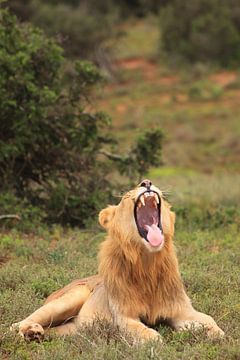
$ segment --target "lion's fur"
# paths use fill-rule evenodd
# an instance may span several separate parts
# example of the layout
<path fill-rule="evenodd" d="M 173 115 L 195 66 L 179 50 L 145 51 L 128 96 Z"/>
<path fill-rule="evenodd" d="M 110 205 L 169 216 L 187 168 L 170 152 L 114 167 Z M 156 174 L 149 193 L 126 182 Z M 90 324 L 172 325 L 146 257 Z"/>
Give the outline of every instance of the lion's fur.
<path fill-rule="evenodd" d="M 103 277 L 105 286 L 113 302 L 117 304 L 124 315 L 136 318 L 140 316 L 145 319 L 147 323 L 154 324 L 159 317 L 167 318 L 172 317 L 173 313 L 179 310 L 182 300 L 185 299 L 183 289 L 178 270 L 177 260 L 171 243 L 162 253 L 156 253 L 152 254 L 142 253 L 142 249 L 138 248 L 134 250 L 138 253 L 130 254 L 134 251 L 130 246 L 125 249 L 117 246 L 109 240 L 106 240 L 101 250 L 99 271 Z"/>
<path fill-rule="evenodd" d="M 55 292 L 48 297 L 44 306 L 37 310 L 19 324 L 20 333 L 24 336 L 35 333 L 34 327 L 44 327 L 59 323 L 59 319 L 63 319 L 63 314 L 70 317 L 76 317 L 68 324 L 55 327 L 59 334 L 73 333 L 84 322 L 91 322 L 97 316 L 108 318 L 125 328 L 139 337 L 146 340 L 159 338 L 159 333 L 145 326 L 140 320 L 147 324 L 154 324 L 161 319 L 167 319 L 177 329 L 197 323 L 205 325 L 214 333 L 223 334 L 212 318 L 194 310 L 186 293 L 180 276 L 177 258 L 173 242 L 175 215 L 171 210 L 170 205 L 163 199 L 160 190 L 154 187 L 161 197 L 161 220 L 164 237 L 164 247 L 159 251 L 152 251 L 149 244 L 141 238 L 138 232 L 133 214 L 135 201 L 143 189 L 138 187 L 125 195 L 117 206 L 110 206 L 100 212 L 99 217 L 100 224 L 106 229 L 108 233 L 99 253 L 99 271 L 98 275 L 84 279 L 76 280 L 62 289 Z"/>
<path fill-rule="evenodd" d="M 101 280 L 100 276 L 96 275 L 81 279 L 77 279 L 73 281 L 64 287 L 60 289 L 55 291 L 46 298 L 45 303 L 46 304 L 58 298 L 59 298 L 74 288 L 78 286 L 82 286 L 84 285 L 88 286 L 90 291 L 92 291 L 95 286 L 101 282 Z"/>
<path fill-rule="evenodd" d="M 160 317 L 165 318 L 172 317 L 179 309 L 186 298 L 179 272 L 177 259 L 173 243 L 174 224 L 175 216 L 170 210 L 169 204 L 163 200 L 162 209 L 165 219 L 163 225 L 167 231 L 165 233 L 165 245 L 162 251 L 154 253 L 148 252 L 137 240 L 138 235 L 133 227 L 130 227 L 130 231 L 126 231 L 129 227 L 129 218 L 132 214 L 127 214 L 127 218 L 122 216 L 122 211 L 111 206 L 100 213 L 99 218 L 100 223 L 108 229 L 108 236 L 101 246 L 101 250 L 99 256 L 99 272 L 103 278 L 105 286 L 113 302 L 117 303 L 118 306 L 124 315 L 136 318 L 140 315 L 147 323 L 154 324 Z M 132 212 L 132 205 L 124 204 L 124 213 L 128 210 Z M 128 198 L 124 201 L 132 201 Z M 118 228 L 123 227 L 124 231 Z"/>

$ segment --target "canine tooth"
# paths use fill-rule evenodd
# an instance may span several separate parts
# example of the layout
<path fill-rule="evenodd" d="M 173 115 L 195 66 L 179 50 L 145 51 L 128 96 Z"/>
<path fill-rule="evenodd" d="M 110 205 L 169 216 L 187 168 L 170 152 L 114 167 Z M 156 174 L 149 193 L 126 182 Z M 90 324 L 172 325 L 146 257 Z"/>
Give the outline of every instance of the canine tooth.
<path fill-rule="evenodd" d="M 157 195 L 158 194 L 154 194 L 155 199 L 157 204 L 159 204 L 159 199 Z"/>
<path fill-rule="evenodd" d="M 140 200 L 143 206 L 145 206 L 145 200 L 143 194 L 140 198 Z"/>

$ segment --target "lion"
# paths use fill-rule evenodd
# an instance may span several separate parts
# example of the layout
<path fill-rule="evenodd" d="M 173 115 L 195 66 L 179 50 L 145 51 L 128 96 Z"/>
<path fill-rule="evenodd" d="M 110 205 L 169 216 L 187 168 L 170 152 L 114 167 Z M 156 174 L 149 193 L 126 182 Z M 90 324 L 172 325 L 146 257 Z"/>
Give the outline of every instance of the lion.
<path fill-rule="evenodd" d="M 146 179 L 135 188 L 124 195 L 118 205 L 109 206 L 101 211 L 99 215 L 100 225 L 107 230 L 106 240 L 101 244 L 99 256 L 99 270 L 97 275 L 74 281 L 60 290 L 56 291 L 47 298 L 44 305 L 19 323 L 13 324 L 12 328 L 18 329 L 20 335 L 29 340 L 40 340 L 50 328 L 58 335 L 68 335 L 75 334 L 84 325 L 93 325 L 96 319 L 105 319 L 117 326 L 121 330 L 128 334 L 137 342 L 144 342 L 152 340 L 162 341 L 161 334 L 151 327 L 162 320 L 177 330 L 206 328 L 208 336 L 223 336 L 224 332 L 220 329 L 212 317 L 194 309 L 186 292 L 180 275 L 178 262 L 173 243 L 175 216 L 170 205 L 164 198 L 161 190 L 152 184 L 150 180 Z"/>

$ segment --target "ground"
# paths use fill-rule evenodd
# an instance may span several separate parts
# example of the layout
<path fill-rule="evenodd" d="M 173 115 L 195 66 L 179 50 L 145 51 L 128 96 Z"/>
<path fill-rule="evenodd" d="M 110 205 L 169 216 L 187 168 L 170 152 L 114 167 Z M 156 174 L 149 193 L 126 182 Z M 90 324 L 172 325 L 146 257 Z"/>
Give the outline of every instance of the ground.
<path fill-rule="evenodd" d="M 155 48 L 159 41 L 156 19 L 150 19 L 145 22 L 133 21 L 121 27 L 127 33 L 118 46 L 113 63 L 113 82 L 107 85 L 103 95 L 96 95 L 97 107 L 109 113 L 113 119 L 113 127 L 121 142 L 122 151 L 127 151 L 129 144 L 140 128 L 158 125 L 165 131 L 164 159 L 165 165 L 151 170 L 147 176 L 163 190 L 177 214 L 175 243 L 180 263 L 181 273 L 188 293 L 197 309 L 213 316 L 227 336 L 221 340 L 208 340 L 203 332 L 189 332 L 177 333 L 162 324 L 158 329 L 164 339 L 164 344 L 152 343 L 134 348 L 120 332 L 106 324 L 96 323 L 93 329 L 83 329 L 77 336 L 61 339 L 52 336 L 39 343 L 26 343 L 15 334 L 8 331 L 11 323 L 21 320 L 40 305 L 48 294 L 74 279 L 93 274 L 97 271 L 97 253 L 100 244 L 105 235 L 97 225 L 85 231 L 66 229 L 56 226 L 50 229 L 40 227 L 33 233 L 24 233 L 18 230 L 1 231 L 0 243 L 0 359 L 105 359 L 174 359 L 215 359 L 236 360 L 240 359 L 239 325 L 240 321 L 239 284 L 240 212 L 239 208 L 240 188 L 240 144 L 239 140 L 240 130 L 239 111 L 240 80 L 237 72 L 213 70 L 200 63 L 190 70 L 186 68 L 180 71 L 160 62 Z"/>
<path fill-rule="evenodd" d="M 189 168 L 199 171 L 210 172 L 219 170 L 240 171 L 240 120 L 239 98 L 240 94 L 240 74 L 236 71 L 225 71 L 200 63 L 189 66 L 169 66 L 168 62 L 159 53 L 160 42 L 159 37 L 159 29 L 154 18 L 147 21 L 133 22 L 122 28 L 126 31 L 126 36 L 119 43 L 113 59 L 113 78 L 112 83 L 108 85 L 98 98 L 98 108 L 103 109 L 112 116 L 114 129 L 125 152 L 133 138 L 142 128 L 158 126 L 165 132 L 164 159 L 166 166 Z M 170 59 L 173 63 L 175 59 Z"/>

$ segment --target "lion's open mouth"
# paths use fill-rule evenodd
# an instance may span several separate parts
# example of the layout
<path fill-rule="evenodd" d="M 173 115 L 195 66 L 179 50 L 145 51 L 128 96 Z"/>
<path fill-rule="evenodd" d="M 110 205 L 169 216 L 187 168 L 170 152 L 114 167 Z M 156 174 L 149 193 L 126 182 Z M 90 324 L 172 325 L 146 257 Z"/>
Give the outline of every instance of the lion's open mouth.
<path fill-rule="evenodd" d="M 161 200 L 157 192 L 150 191 L 146 191 L 141 194 L 138 198 L 135 203 L 134 212 L 135 220 L 140 236 L 144 238 L 148 242 L 149 242 L 151 246 L 156 247 L 160 246 L 164 240 L 161 223 Z"/>

